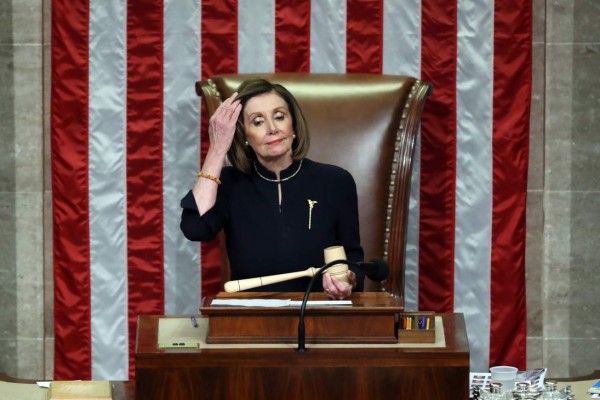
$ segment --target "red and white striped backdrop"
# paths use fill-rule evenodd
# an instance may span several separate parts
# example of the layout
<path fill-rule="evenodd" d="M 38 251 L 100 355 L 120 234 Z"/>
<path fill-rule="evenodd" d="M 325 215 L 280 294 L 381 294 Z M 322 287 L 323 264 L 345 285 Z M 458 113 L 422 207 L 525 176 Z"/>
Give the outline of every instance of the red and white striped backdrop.
<path fill-rule="evenodd" d="M 218 288 L 218 250 L 214 244 L 203 245 L 187 242 L 179 232 L 179 200 L 193 184 L 202 153 L 206 151 L 206 125 L 194 87 L 195 80 L 226 72 L 365 72 L 419 76 L 436 86 L 425 108 L 413 184 L 407 258 L 407 308 L 466 314 L 473 371 L 487 371 L 488 365 L 507 364 L 525 368 L 526 313 L 524 272 L 525 212 L 531 78 L 531 0 L 312 0 L 52 0 L 52 155 L 55 289 L 55 378 L 60 379 L 126 379 L 132 376 L 136 315 L 196 312 L 201 294 L 214 293 Z"/>

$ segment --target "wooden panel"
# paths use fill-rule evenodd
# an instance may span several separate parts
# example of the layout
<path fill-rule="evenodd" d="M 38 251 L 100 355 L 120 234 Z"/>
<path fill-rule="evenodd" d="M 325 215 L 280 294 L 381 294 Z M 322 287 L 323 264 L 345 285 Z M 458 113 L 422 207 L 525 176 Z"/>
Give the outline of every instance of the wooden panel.
<path fill-rule="evenodd" d="M 362 399 L 385 398 L 435 399 L 468 399 L 469 353 L 463 314 L 441 314 L 444 332 L 447 346 L 435 348 L 372 348 L 315 348 L 303 353 L 288 349 L 274 348 L 204 349 L 157 349 L 158 316 L 144 316 L 139 319 L 136 358 L 136 378 L 137 398 L 147 400 L 170 398 L 203 399 L 254 399 L 275 398 L 296 399 L 305 398 L 318 399 L 345 398 Z"/>
<path fill-rule="evenodd" d="M 295 367 L 289 365 L 285 367 L 271 367 L 253 368 L 248 366 L 232 367 L 183 368 L 173 369 L 158 377 L 150 371 L 139 371 L 140 375 L 137 380 L 138 398 L 151 399 L 328 399 L 336 398 L 359 399 L 383 399 L 387 398 L 456 400 L 468 398 L 468 367 L 444 368 L 419 366 L 408 368 L 362 367 L 353 368 L 337 367 Z"/>
<path fill-rule="evenodd" d="M 398 315 L 404 309 L 401 300 L 382 292 L 374 293 L 352 293 L 352 305 L 344 306 L 315 306 L 307 307 L 305 315 L 306 343 L 398 343 L 395 327 Z M 260 307 L 210 306 L 212 299 L 204 299 L 201 313 L 208 317 L 208 332 L 206 343 L 296 343 L 298 335 L 299 307 Z M 249 292 L 251 293 L 220 293 L 216 298 L 223 299 L 254 299 L 261 298 L 302 300 L 304 293 Z M 329 300 L 323 293 L 316 293 L 311 296 L 311 300 Z"/>

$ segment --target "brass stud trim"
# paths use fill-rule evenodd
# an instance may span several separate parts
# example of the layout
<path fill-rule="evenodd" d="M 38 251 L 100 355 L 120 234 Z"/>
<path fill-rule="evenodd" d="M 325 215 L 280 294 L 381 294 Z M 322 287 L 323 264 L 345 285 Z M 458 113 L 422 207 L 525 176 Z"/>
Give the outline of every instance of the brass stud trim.
<path fill-rule="evenodd" d="M 208 83 L 215 92 L 216 93 L 216 97 L 220 100 L 221 100 L 221 97 L 220 93 L 217 88 L 216 84 L 210 79 L 207 80 Z"/>
<path fill-rule="evenodd" d="M 387 209 L 389 214 L 386 218 L 386 223 L 384 235 L 384 255 L 387 259 L 389 241 L 391 232 L 391 215 L 393 208 L 394 195 L 396 187 L 396 178 L 398 174 L 401 147 L 400 145 L 407 125 L 406 121 L 412 100 L 421 84 L 419 79 L 412 86 L 408 94 L 408 98 L 401 115 L 401 120 L 398 129 L 394 151 L 394 155 L 392 164 L 388 189 L 388 200 Z"/>

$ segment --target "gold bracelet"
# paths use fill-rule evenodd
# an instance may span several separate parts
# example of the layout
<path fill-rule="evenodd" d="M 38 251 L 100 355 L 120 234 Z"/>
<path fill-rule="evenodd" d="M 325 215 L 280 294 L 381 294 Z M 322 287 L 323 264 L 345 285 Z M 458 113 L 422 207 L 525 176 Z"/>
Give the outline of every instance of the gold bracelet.
<path fill-rule="evenodd" d="M 211 180 L 219 185 L 221 185 L 221 183 L 220 179 L 211 175 L 205 173 L 201 171 L 200 171 L 197 173 L 197 177 L 201 178 L 205 178 Z"/>

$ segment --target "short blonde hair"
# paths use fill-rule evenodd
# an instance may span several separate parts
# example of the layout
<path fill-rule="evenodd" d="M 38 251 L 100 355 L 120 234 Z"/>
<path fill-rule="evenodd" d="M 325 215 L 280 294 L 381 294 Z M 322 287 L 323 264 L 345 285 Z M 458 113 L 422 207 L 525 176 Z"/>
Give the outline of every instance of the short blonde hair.
<path fill-rule="evenodd" d="M 246 145 L 244 122 L 244 108 L 246 103 L 255 96 L 267 93 L 274 93 L 280 96 L 286 103 L 291 114 L 293 130 L 296 136 L 292 144 L 292 159 L 299 160 L 307 156 L 310 144 L 310 136 L 308 126 L 303 113 L 294 96 L 281 84 L 273 83 L 265 79 L 259 78 L 251 78 L 243 82 L 237 89 L 238 94 L 236 98 L 240 100 L 242 107 L 242 111 L 239 116 L 236 126 L 236 130 L 231 147 L 228 153 L 229 160 L 234 167 L 249 175 L 251 171 L 252 164 L 257 157 L 251 147 Z"/>

